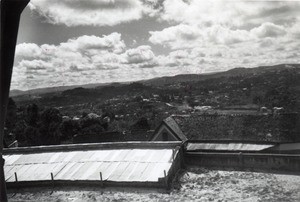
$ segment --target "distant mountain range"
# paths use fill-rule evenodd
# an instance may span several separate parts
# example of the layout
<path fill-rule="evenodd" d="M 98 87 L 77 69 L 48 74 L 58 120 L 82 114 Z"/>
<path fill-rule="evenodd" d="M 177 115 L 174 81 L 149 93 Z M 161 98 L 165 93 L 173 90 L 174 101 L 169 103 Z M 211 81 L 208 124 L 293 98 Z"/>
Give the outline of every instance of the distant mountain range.
<path fill-rule="evenodd" d="M 285 69 L 289 69 L 300 68 L 300 64 L 279 64 L 281 65 L 267 66 L 263 66 L 252 68 L 244 68 L 242 67 L 231 69 L 227 71 L 213 73 L 207 74 L 186 74 L 167 77 L 163 77 L 151 79 L 149 80 L 143 81 L 144 84 L 157 85 L 155 86 L 167 85 L 178 82 L 192 82 L 201 81 L 214 78 L 227 77 L 245 76 L 254 74 L 259 75 L 267 72 L 271 72 L 280 71 Z"/>
<path fill-rule="evenodd" d="M 160 77 L 147 80 L 135 81 L 146 85 L 159 86 L 167 85 L 185 82 L 191 82 L 202 81 L 208 79 L 224 77 L 231 77 L 253 75 L 259 75 L 267 72 L 271 72 L 280 71 L 286 69 L 291 69 L 300 68 L 300 64 L 279 64 L 281 65 L 267 66 L 263 66 L 252 68 L 245 68 L 241 67 L 232 69 L 227 71 L 213 73 L 205 74 L 185 74 L 172 76 Z M 23 95 L 35 95 L 51 93 L 57 92 L 61 92 L 67 90 L 69 90 L 80 87 L 85 88 L 95 88 L 107 86 L 116 86 L 124 84 L 133 83 L 131 82 L 126 82 L 122 83 L 98 83 L 82 85 L 62 86 L 43 88 L 34 89 L 26 91 L 16 90 L 11 90 L 10 95 L 11 97 Z"/>
<path fill-rule="evenodd" d="M 67 90 L 69 90 L 80 87 L 87 88 L 92 88 L 101 87 L 109 85 L 116 85 L 119 83 L 91 83 L 93 84 L 78 85 L 64 86 L 60 86 L 43 88 L 39 88 L 25 91 L 19 90 L 11 90 L 10 92 L 10 96 L 12 97 L 22 95 L 26 95 L 24 94 L 31 95 L 35 95 L 51 93 L 57 92 L 61 92 Z"/>

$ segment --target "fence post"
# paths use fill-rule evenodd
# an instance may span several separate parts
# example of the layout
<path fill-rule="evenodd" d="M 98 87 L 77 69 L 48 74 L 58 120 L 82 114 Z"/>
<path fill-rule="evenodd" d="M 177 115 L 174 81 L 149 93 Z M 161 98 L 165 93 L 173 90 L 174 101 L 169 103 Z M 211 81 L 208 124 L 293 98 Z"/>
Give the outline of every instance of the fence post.
<path fill-rule="evenodd" d="M 164 175 L 165 185 L 167 189 L 168 187 L 168 182 L 167 177 L 166 170 L 164 170 Z"/>
<path fill-rule="evenodd" d="M 174 162 L 175 156 L 175 149 L 172 149 L 172 159 Z"/>
<path fill-rule="evenodd" d="M 15 181 L 18 182 L 18 179 L 16 171 L 15 173 L 14 171 Z"/>
<path fill-rule="evenodd" d="M 54 177 L 52 172 L 50 173 L 51 175 L 52 186 L 54 189 Z"/>
<path fill-rule="evenodd" d="M 100 172 L 100 174 L 101 186 L 102 188 L 104 186 L 103 181 L 102 172 Z"/>
<path fill-rule="evenodd" d="M 244 167 L 243 164 L 244 164 L 243 159 L 243 153 L 241 152 L 239 152 L 239 162 L 241 167 L 243 168 Z"/>

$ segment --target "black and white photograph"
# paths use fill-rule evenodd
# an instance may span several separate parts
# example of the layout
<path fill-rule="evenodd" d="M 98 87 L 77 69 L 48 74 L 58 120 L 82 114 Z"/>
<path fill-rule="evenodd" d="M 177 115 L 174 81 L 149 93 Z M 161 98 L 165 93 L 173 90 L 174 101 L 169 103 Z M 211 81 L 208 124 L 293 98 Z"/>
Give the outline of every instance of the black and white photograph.
<path fill-rule="evenodd" d="M 25 202 L 108 202 L 113 201 L 174 202 L 300 202 L 300 0 L 1 0 L 0 132 L 0 201 Z"/>

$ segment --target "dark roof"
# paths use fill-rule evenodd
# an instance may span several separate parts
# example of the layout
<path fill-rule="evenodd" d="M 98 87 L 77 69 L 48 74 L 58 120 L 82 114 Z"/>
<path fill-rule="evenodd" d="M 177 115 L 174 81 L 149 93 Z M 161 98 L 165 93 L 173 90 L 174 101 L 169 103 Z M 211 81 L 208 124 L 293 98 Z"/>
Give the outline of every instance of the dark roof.
<path fill-rule="evenodd" d="M 181 140 L 183 141 L 187 141 L 188 139 L 184 134 L 177 123 L 172 117 L 169 117 L 165 119 L 164 118 L 163 122 L 174 134 L 177 137 Z"/>
<path fill-rule="evenodd" d="M 299 119 L 298 115 L 290 114 L 281 114 L 277 116 L 270 114 L 266 115 L 260 114 L 221 114 L 217 113 L 211 114 L 196 113 L 188 115 L 172 115 L 172 117 L 176 122 L 185 136 L 190 140 L 229 140 L 252 141 L 262 141 L 283 142 L 298 141 L 296 140 L 292 140 L 293 137 L 298 137 L 299 132 L 299 127 L 297 127 L 297 119 Z"/>
<path fill-rule="evenodd" d="M 273 147 L 269 149 L 268 150 L 268 151 L 281 153 L 300 153 L 300 142 L 295 142 L 293 143 L 280 143 Z"/>

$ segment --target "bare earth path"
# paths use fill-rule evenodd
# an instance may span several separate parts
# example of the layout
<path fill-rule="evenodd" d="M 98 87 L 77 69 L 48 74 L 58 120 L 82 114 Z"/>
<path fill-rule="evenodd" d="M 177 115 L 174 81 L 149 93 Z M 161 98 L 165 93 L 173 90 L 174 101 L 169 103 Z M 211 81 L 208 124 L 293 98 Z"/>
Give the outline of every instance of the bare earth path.
<path fill-rule="evenodd" d="M 48 190 L 19 190 L 16 194 L 11 192 L 8 196 L 10 201 L 43 201 L 41 202 L 52 201 L 82 202 L 91 201 L 139 201 L 143 202 L 150 201 L 203 201 L 230 202 L 237 201 L 254 202 L 258 201 L 265 202 L 291 202 L 300 202 L 300 175 L 285 175 L 262 173 L 249 172 L 231 171 L 225 171 L 211 170 L 200 168 L 189 168 L 180 178 L 174 189 L 169 193 L 160 193 L 156 191 L 140 191 L 134 190 L 127 191 L 91 188 L 87 190 L 77 191 L 81 189 L 65 190 L 56 190 L 52 193 Z"/>

